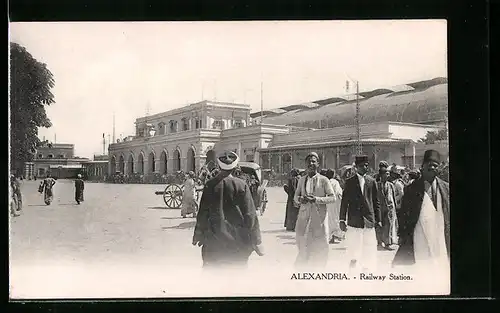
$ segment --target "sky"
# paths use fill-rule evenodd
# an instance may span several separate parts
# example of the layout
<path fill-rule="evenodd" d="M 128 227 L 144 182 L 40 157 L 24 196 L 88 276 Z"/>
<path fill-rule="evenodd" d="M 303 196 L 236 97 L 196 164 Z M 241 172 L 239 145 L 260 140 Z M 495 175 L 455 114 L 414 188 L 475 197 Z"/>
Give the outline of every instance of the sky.
<path fill-rule="evenodd" d="M 203 100 L 213 100 L 250 104 L 253 112 L 260 110 L 262 81 L 264 110 L 323 99 L 345 94 L 346 79 L 358 80 L 360 92 L 440 77 L 447 77 L 447 26 L 445 20 L 367 20 L 358 21 L 157 22 L 10 23 L 10 41 L 22 45 L 39 61 L 45 63 L 54 76 L 55 86 L 52 91 L 55 96 L 55 103 L 45 109 L 54 126 L 39 129 L 39 136 L 52 141 L 75 144 L 75 155 L 90 158 L 95 154 L 102 154 L 102 134 L 112 134 L 114 113 L 116 138 L 134 135 L 136 118 L 146 115 L 163 112 Z"/>

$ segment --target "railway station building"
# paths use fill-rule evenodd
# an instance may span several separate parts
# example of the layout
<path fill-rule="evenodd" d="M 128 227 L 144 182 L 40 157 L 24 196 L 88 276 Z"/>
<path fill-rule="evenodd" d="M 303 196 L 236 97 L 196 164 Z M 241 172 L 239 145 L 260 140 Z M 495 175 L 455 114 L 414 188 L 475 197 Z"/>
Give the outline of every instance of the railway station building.
<path fill-rule="evenodd" d="M 125 174 L 170 174 L 179 171 L 197 171 L 204 165 L 213 163 L 216 153 L 223 150 L 232 150 L 240 155 L 241 160 L 258 162 L 264 170 L 272 170 L 278 173 L 287 173 L 292 167 L 303 168 L 305 155 L 311 150 L 319 153 L 323 168 L 337 168 L 353 163 L 356 143 L 356 128 L 354 124 L 356 108 L 356 95 L 344 95 L 302 104 L 297 104 L 262 112 L 251 112 L 250 105 L 210 101 L 203 101 L 158 114 L 137 118 L 135 134 L 109 145 L 108 175 L 118 172 Z M 420 166 L 425 149 L 431 148 L 418 141 L 431 131 L 446 129 L 448 109 L 447 81 L 444 77 L 435 79 L 359 93 L 358 98 L 360 109 L 360 134 L 363 153 L 369 156 L 373 169 L 382 160 L 412 168 Z M 448 145 L 446 141 L 436 143 L 431 147 L 440 151 L 444 157 L 448 157 Z"/>

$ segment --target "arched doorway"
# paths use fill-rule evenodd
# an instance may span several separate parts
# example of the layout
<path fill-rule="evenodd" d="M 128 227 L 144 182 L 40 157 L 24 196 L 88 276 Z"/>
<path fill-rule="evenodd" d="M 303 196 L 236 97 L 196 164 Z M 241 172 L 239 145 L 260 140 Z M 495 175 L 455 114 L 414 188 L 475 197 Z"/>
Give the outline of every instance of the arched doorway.
<path fill-rule="evenodd" d="M 189 148 L 187 154 L 187 172 L 191 171 L 196 172 L 195 157 L 195 153 L 193 148 Z"/>
<path fill-rule="evenodd" d="M 180 171 L 181 169 L 181 155 L 179 150 L 177 148 L 174 152 L 174 156 L 173 160 L 174 164 L 174 171 Z"/>
<path fill-rule="evenodd" d="M 142 153 L 140 153 L 138 159 L 138 165 L 137 172 L 140 174 L 144 174 L 144 157 Z"/>
<path fill-rule="evenodd" d="M 148 159 L 148 173 L 154 173 L 155 171 L 155 156 L 153 151 L 151 152 L 150 153 Z"/>
<path fill-rule="evenodd" d="M 215 152 L 214 150 L 210 150 L 206 152 L 206 159 L 205 163 L 206 163 L 210 171 L 211 170 L 216 166 L 216 159 Z"/>
<path fill-rule="evenodd" d="M 125 172 L 125 162 L 124 157 L 122 154 L 119 159 L 119 170 L 121 174 L 124 174 Z"/>
<path fill-rule="evenodd" d="M 132 154 L 130 154 L 128 159 L 127 170 L 128 174 L 130 175 L 134 173 L 134 158 Z"/>
<path fill-rule="evenodd" d="M 166 151 L 163 151 L 160 156 L 160 173 L 163 174 L 167 174 L 168 166 L 167 168 L 167 163 L 168 157 Z"/>
<path fill-rule="evenodd" d="M 116 157 L 114 156 L 112 156 L 111 160 L 110 169 L 111 175 L 114 175 L 116 172 Z"/>

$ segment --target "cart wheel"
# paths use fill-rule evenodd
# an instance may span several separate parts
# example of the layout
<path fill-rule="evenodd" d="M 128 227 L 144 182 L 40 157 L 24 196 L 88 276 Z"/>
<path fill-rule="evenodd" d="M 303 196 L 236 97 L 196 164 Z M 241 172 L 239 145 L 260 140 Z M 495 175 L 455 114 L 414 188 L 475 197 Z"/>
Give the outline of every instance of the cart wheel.
<path fill-rule="evenodd" d="M 164 201 L 168 208 L 175 209 L 181 208 L 180 207 L 182 203 L 182 190 L 180 186 L 173 184 L 172 185 L 168 185 L 165 190 L 163 195 Z"/>

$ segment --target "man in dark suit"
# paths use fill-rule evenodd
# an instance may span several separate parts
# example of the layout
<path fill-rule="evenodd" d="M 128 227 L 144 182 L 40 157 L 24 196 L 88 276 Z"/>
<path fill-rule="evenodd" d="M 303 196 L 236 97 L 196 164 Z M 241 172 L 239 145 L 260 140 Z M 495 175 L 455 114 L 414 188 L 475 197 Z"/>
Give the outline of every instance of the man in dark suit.
<path fill-rule="evenodd" d="M 343 191 L 340 213 L 340 228 L 346 232 L 345 240 L 351 268 L 361 266 L 367 269 L 376 268 L 376 261 L 377 243 L 375 227 L 381 227 L 381 218 L 380 205 L 378 195 L 377 184 L 374 178 L 366 175 L 369 163 L 367 156 L 364 155 L 355 157 L 356 174 L 350 178 L 346 180 L 345 187 Z"/>
<path fill-rule="evenodd" d="M 421 170 L 421 176 L 405 188 L 400 211 L 398 215 L 400 246 L 394 258 L 393 265 L 416 265 L 420 269 L 424 269 L 427 275 L 437 274 L 434 277 L 449 277 L 450 231 L 449 184 L 438 177 L 438 168 L 441 161 L 441 155 L 436 150 L 427 150 L 424 154 L 424 158 Z M 445 278 L 443 282 L 449 283 Z"/>
<path fill-rule="evenodd" d="M 239 156 L 233 152 L 229 151 L 218 156 L 217 160 L 221 171 L 218 175 L 207 182 L 204 188 L 198 213 L 192 244 L 202 246 L 203 267 L 245 267 L 251 254 L 254 250 L 258 255 L 262 255 L 261 238 L 259 223 L 253 199 L 248 184 L 243 180 L 232 175 L 233 170 L 238 166 Z"/>

